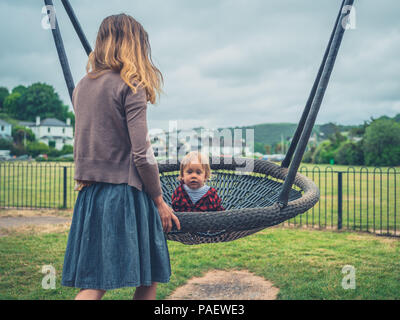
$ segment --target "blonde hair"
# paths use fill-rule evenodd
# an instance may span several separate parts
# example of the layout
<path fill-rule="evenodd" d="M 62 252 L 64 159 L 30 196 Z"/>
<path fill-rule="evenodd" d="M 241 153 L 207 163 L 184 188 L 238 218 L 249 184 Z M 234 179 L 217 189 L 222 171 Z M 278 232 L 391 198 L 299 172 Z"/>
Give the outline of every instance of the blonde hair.
<path fill-rule="evenodd" d="M 119 72 L 123 81 L 136 93 L 137 89 L 133 84 L 141 85 L 146 89 L 147 101 L 153 104 L 156 102 L 156 94 L 160 95 L 162 91 L 163 77 L 161 73 L 154 65 L 151 56 L 151 49 L 148 37 L 148 33 L 144 30 L 143 26 L 132 17 L 123 13 L 109 16 L 102 21 L 96 39 L 95 49 L 90 54 L 86 69 L 88 76 L 93 79 L 98 77 L 108 70 L 113 70 Z"/>
<path fill-rule="evenodd" d="M 209 157 L 204 154 L 201 153 L 196 151 L 192 151 L 185 155 L 182 159 L 180 165 L 180 172 L 178 178 L 181 181 L 183 178 L 184 172 L 184 168 L 185 170 L 186 166 L 192 163 L 201 164 L 203 169 L 205 172 L 205 179 L 208 180 L 211 176 L 211 170 L 209 162 Z"/>

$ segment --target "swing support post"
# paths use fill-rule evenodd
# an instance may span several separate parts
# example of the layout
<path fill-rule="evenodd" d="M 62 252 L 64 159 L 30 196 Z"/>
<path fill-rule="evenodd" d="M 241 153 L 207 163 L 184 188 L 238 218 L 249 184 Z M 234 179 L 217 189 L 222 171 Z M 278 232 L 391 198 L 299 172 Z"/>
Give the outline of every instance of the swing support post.
<path fill-rule="evenodd" d="M 290 191 L 293 185 L 296 175 L 313 128 L 325 93 L 328 85 L 329 81 L 335 62 L 343 37 L 345 30 L 341 23 L 345 17 L 347 13 L 343 11 L 344 6 L 352 6 L 355 0 L 345 0 L 340 9 L 339 16 L 339 20 L 335 26 L 332 42 L 328 48 L 328 53 L 326 56 L 326 63 L 323 68 L 318 84 L 315 91 L 315 97 L 312 98 L 312 102 L 309 113 L 306 120 L 292 161 L 290 165 L 288 173 L 284 181 L 282 189 L 278 198 L 278 203 L 281 208 L 283 208 L 287 206 Z"/>
<path fill-rule="evenodd" d="M 57 15 L 55 21 L 55 28 L 52 28 L 52 33 L 61 66 L 68 90 L 71 101 L 72 101 L 72 95 L 74 88 L 74 83 L 73 79 L 69 65 L 68 60 L 63 43 L 58 23 Z M 45 5 L 48 6 L 54 7 L 52 0 L 44 0 Z"/>
<path fill-rule="evenodd" d="M 92 49 L 85 35 L 77 18 L 69 1 L 70 0 L 61 0 L 61 1 L 63 5 L 78 36 L 88 56 L 92 51 Z"/>
<path fill-rule="evenodd" d="M 309 114 L 312 103 L 325 66 L 335 33 L 336 30 L 340 21 L 341 14 L 344 6 L 345 0 L 343 0 L 332 32 L 321 64 L 319 70 L 308 99 L 302 115 L 288 150 L 283 161 L 282 162 L 281 167 L 288 168 L 289 166 L 298 143 L 306 121 Z"/>

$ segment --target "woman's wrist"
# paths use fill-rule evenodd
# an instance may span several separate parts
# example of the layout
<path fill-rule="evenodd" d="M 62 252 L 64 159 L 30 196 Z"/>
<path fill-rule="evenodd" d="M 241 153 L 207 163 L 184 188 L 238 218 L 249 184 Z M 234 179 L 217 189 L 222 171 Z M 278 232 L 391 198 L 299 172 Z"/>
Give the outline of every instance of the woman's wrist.
<path fill-rule="evenodd" d="M 153 199 L 154 202 L 157 207 L 163 204 L 164 202 L 162 195 L 160 195 L 154 198 Z"/>

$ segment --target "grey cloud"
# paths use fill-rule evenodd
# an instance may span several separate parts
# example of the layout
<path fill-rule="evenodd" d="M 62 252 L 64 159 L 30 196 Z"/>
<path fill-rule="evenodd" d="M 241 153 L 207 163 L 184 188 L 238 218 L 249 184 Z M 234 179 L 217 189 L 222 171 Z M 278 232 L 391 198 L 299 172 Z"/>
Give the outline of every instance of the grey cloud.
<path fill-rule="evenodd" d="M 153 59 L 165 77 L 165 88 L 159 105 L 149 108 L 149 127 L 168 128 L 168 120 L 177 120 L 180 127 L 217 127 L 255 124 L 265 122 L 297 122 L 300 116 L 317 72 L 341 1 L 287 0 L 283 1 L 247 0 L 192 1 L 182 0 L 150 0 L 145 3 L 125 0 L 106 1 L 70 0 L 92 47 L 101 21 L 108 15 L 125 12 L 140 21 L 149 33 Z M 392 116 L 400 112 L 400 61 L 398 57 L 400 46 L 400 24 L 398 18 L 400 3 L 396 0 L 374 1 L 355 1 L 357 29 L 346 32 L 332 77 L 317 122 L 337 121 L 346 124 L 361 123 L 372 116 L 385 114 Z M 26 85 L 38 81 L 53 85 L 65 103 L 71 105 L 50 31 L 41 29 L 43 1 L 8 1 L 0 2 L 0 28 L 7 31 L 0 34 L 0 84 L 11 88 L 21 83 Z M 84 76 L 87 57 L 59 1 L 54 1 L 61 30 L 75 82 Z"/>

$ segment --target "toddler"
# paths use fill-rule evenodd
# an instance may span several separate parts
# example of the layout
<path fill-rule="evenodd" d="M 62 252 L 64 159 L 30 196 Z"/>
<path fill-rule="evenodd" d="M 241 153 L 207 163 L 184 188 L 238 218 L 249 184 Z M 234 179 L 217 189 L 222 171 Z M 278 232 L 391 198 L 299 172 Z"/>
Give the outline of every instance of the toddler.
<path fill-rule="evenodd" d="M 172 196 L 172 207 L 175 212 L 190 212 L 213 211 L 221 211 L 226 210 L 221 206 L 221 201 L 215 189 L 205 184 L 205 183 L 210 177 L 211 172 L 208 157 L 198 152 L 190 152 L 182 159 L 180 167 L 180 173 L 178 178 L 180 181 L 180 185 L 175 190 Z"/>

